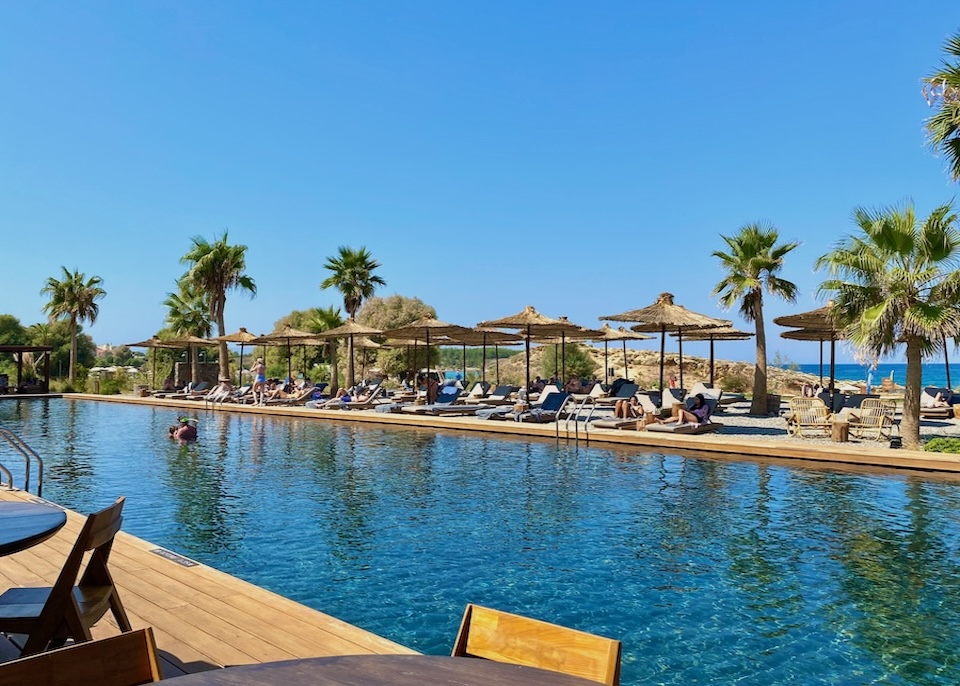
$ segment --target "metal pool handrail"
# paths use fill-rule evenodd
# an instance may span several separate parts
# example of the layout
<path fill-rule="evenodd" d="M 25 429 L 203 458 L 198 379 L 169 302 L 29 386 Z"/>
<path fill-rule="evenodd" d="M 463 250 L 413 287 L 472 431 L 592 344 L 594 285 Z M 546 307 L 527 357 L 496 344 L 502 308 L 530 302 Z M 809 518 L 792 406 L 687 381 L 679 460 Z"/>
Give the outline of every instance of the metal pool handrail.
<path fill-rule="evenodd" d="M 36 460 L 38 467 L 38 477 L 37 496 L 42 497 L 43 471 L 44 467 L 42 458 L 27 444 L 16 434 L 8 429 L 0 427 L 0 437 L 7 441 L 8 444 L 24 456 L 25 460 L 25 473 L 24 490 L 29 492 L 30 480 L 30 470 L 31 460 Z M 8 482 L 11 488 L 14 486 L 12 475 L 6 468 L 0 465 L 0 470 L 6 473 L 8 478 Z"/>

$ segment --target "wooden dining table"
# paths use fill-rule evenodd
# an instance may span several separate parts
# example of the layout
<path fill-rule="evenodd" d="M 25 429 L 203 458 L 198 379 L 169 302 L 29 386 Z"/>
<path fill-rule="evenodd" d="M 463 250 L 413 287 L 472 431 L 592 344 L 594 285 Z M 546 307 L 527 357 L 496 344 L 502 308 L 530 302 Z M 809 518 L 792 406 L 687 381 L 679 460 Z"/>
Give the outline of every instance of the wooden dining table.
<path fill-rule="evenodd" d="M 552 671 L 474 658 L 413 655 L 354 655 L 296 660 L 230 667 L 195 673 L 164 680 L 174 686 L 442 686 L 453 684 L 459 686 L 598 686 L 597 682 Z"/>
<path fill-rule="evenodd" d="M 40 503 L 16 502 L 0 502 L 0 556 L 12 554 L 42 542 L 50 537 L 66 524 L 66 515 L 64 511 L 54 506 Z"/>

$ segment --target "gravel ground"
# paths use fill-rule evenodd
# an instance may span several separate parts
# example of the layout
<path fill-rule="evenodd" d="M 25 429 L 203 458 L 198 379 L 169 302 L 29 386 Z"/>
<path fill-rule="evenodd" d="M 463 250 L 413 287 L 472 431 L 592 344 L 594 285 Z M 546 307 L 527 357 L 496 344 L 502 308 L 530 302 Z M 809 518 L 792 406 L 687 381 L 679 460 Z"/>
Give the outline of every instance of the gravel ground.
<path fill-rule="evenodd" d="M 760 417 L 749 414 L 749 403 L 738 403 L 724 407 L 723 411 L 714 415 L 714 420 L 724 425 L 717 433 L 727 436 L 739 436 L 748 437 L 753 440 L 794 442 L 800 440 L 812 443 L 832 443 L 829 436 L 815 436 L 796 439 L 786 434 L 786 422 L 783 416 Z M 960 437 L 960 420 L 941 420 L 921 419 L 921 439 L 925 441 L 939 436 Z M 862 444 L 889 449 L 889 441 L 878 441 L 871 437 L 860 439 L 850 434 L 850 444 Z M 781 410 L 781 415 L 787 411 L 785 402 Z"/>

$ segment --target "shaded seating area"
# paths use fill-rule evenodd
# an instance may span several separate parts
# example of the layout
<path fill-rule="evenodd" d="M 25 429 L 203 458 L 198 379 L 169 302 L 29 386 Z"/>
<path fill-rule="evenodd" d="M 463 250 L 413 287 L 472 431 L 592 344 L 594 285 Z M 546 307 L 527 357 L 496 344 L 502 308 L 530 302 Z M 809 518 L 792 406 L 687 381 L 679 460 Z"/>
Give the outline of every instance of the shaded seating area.
<path fill-rule="evenodd" d="M 619 686 L 622 642 L 574 629 L 469 603 L 465 610 L 452 652 L 453 657 L 479 658 L 549 670 L 578 677 L 609 686 Z"/>
<path fill-rule="evenodd" d="M 22 657 L 61 646 L 70 638 L 79 643 L 92 640 L 90 628 L 110 610 L 120 630 L 126 632 L 132 629 L 108 568 L 108 562 L 114 539 L 121 526 L 124 498 L 120 497 L 113 505 L 89 515 L 53 587 L 18 587 L 7 590 L 0 597 L 0 632 L 11 634 L 26 634 L 27 638 L 21 649 Z M 88 560 L 81 577 L 80 572 L 85 556 Z"/>
<path fill-rule="evenodd" d="M 98 640 L 79 643 L 0 664 L 0 684 L 23 684 L 31 686 L 135 686 L 157 682 L 161 680 L 157 650 L 152 628 L 141 629 Z"/>
<path fill-rule="evenodd" d="M 50 386 L 50 354 L 53 348 L 49 346 L 25 345 L 0 345 L 0 353 L 12 354 L 17 366 L 16 383 L 11 385 L 9 380 L 4 374 L 0 380 L 0 396 L 12 393 L 48 393 Z M 39 353 L 39 359 L 35 360 L 34 367 L 42 372 L 43 379 L 24 379 L 24 357 L 26 353 L 35 354 Z"/>

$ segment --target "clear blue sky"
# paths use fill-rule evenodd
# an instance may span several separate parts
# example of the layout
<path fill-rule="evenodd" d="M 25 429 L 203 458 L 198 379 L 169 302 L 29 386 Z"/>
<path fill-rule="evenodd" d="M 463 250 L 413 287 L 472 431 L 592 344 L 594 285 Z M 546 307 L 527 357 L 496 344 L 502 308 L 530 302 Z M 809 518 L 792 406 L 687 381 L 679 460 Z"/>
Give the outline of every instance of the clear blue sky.
<path fill-rule="evenodd" d="M 723 275 L 712 253 L 744 223 L 765 220 L 778 226 L 784 239 L 802 240 L 782 273 L 801 288 L 798 305 L 769 301 L 766 318 L 819 306 L 813 262 L 851 228 L 851 210 L 913 201 L 922 215 L 958 193 L 924 140 L 923 120 L 931 114 L 920 94 L 920 78 L 938 66 L 946 37 L 960 28 L 960 2 L 754 2 L 292 2 L 32 2 L 0 3 L 0 222 L 5 286 L 0 309 L 28 324 L 43 320 L 40 288 L 62 266 L 101 276 L 108 294 L 90 333 L 98 343 L 124 343 L 149 337 L 163 325 L 165 295 L 174 289 L 191 236 L 229 232 L 230 240 L 248 246 L 248 272 L 259 284 L 257 298 L 228 297 L 227 326 L 265 333 L 289 310 L 342 303 L 336 293 L 319 289 L 325 259 L 340 245 L 366 246 L 382 264 L 383 294 L 415 295 L 435 307 L 441 319 L 467 325 L 513 313 L 531 303 L 545 314 L 596 326 L 600 315 L 646 306 L 665 290 L 690 309 L 722 316 L 711 290 Z M 784 341 L 772 323 L 769 350 L 801 362 L 817 360 L 816 345 Z M 719 356 L 753 359 L 753 343 L 722 344 Z M 686 352 L 706 355 L 705 343 Z"/>

